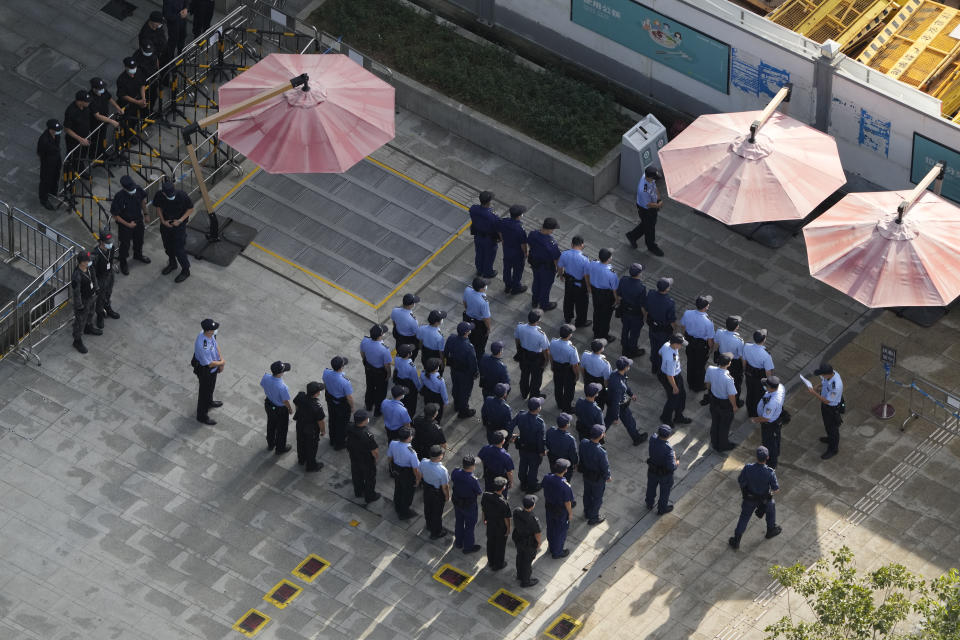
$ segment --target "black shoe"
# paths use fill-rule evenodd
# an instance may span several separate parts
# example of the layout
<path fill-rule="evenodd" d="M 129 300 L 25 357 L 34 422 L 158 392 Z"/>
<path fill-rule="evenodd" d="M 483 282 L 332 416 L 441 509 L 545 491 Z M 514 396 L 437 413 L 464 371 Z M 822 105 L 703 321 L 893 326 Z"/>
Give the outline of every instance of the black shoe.
<path fill-rule="evenodd" d="M 567 557 L 569 554 L 569 550 L 567 549 L 563 549 L 560 554 L 556 554 L 556 555 L 551 554 L 552 559 L 559 559 Z"/>
<path fill-rule="evenodd" d="M 376 492 L 371 498 L 365 500 L 366 504 L 370 504 L 378 500 L 382 497 L 380 493 Z"/>
<path fill-rule="evenodd" d="M 111 318 L 112 319 L 118 319 L 120 318 L 120 314 L 115 311 L 111 308 L 107 308 L 105 309 L 107 317 Z"/>
<path fill-rule="evenodd" d="M 659 257 L 663 257 L 664 256 L 664 252 L 657 246 L 652 246 L 654 247 L 649 247 L 648 250 L 654 255 Z"/>
<path fill-rule="evenodd" d="M 175 277 L 175 283 L 180 283 L 187 279 L 190 275 L 190 270 L 183 270 Z"/>
<path fill-rule="evenodd" d="M 608 345 L 611 344 L 616 341 L 617 338 L 613 336 L 609 335 L 608 334 L 605 338 L 607 342 Z"/>
<path fill-rule="evenodd" d="M 724 452 L 729 451 L 735 449 L 738 445 L 735 443 L 730 442 L 723 446 L 719 448 L 719 451 Z"/>
<path fill-rule="evenodd" d="M 547 305 L 542 306 L 542 310 L 545 311 L 549 311 L 554 309 L 557 307 L 557 303 L 552 301 L 551 301 L 546 304 Z"/>
<path fill-rule="evenodd" d="M 767 530 L 765 538 L 768 539 L 775 537 L 782 532 L 782 527 L 778 525 L 772 528 Z"/>
<path fill-rule="evenodd" d="M 322 470 L 324 466 L 324 464 L 320 462 L 315 462 L 305 466 L 305 472 L 310 473 L 314 472 L 318 472 Z"/>
<path fill-rule="evenodd" d="M 629 235 L 630 234 L 625 234 L 625 236 L 629 243 L 633 249 L 638 249 L 638 245 L 636 239 Z"/>
<path fill-rule="evenodd" d="M 740 536 L 733 536 L 728 539 L 728 543 L 730 547 L 734 549 L 734 550 L 739 549 L 740 545 Z"/>
<path fill-rule="evenodd" d="M 397 516 L 401 520 L 406 520 L 410 519 L 419 515 L 416 511 L 412 510 L 408 510 L 405 514 L 399 515 Z"/>
<path fill-rule="evenodd" d="M 149 264 L 151 263 L 151 259 L 141 254 L 142 255 L 134 255 L 134 259 L 139 261 L 145 264 Z"/>
<path fill-rule="evenodd" d="M 488 563 L 488 568 L 492 571 L 499 571 L 507 567 L 507 563 L 502 563 L 504 564 L 496 565 L 489 565 Z"/>
<path fill-rule="evenodd" d="M 436 534 L 432 534 L 428 537 L 432 540 L 434 540 L 442 538 L 448 535 L 449 531 L 444 528 L 442 528 L 440 532 Z"/>
<path fill-rule="evenodd" d="M 88 353 L 88 350 L 81 340 L 73 340 L 73 346 L 76 350 L 82 354 Z"/>
<path fill-rule="evenodd" d="M 637 348 L 639 349 L 634 350 L 633 355 L 630 357 L 638 357 L 643 356 L 646 354 L 646 350 L 642 348 Z"/>
<path fill-rule="evenodd" d="M 162 275 L 167 275 L 176 270 L 177 266 L 175 263 L 173 264 L 168 264 L 161 272 Z"/>
<path fill-rule="evenodd" d="M 101 331 L 104 327 L 104 317 L 102 316 L 97 316 L 95 321 L 95 325 L 97 329 L 101 329 Z"/>
<path fill-rule="evenodd" d="M 463 549 L 463 553 L 466 555 L 474 553 L 480 550 L 481 546 L 477 544 L 476 544 L 471 547 L 465 548 Z"/>
<path fill-rule="evenodd" d="M 658 509 L 657 512 L 658 515 L 662 515 L 673 511 L 675 506 L 671 504 L 669 505 L 663 509 Z"/>
<path fill-rule="evenodd" d="M 223 406 L 223 402 L 215 400 L 210 403 L 211 408 L 218 408 Z"/>
<path fill-rule="evenodd" d="M 527 291 L 529 286 L 525 285 L 520 285 L 520 286 L 514 289 L 514 294 L 521 294 Z"/>
<path fill-rule="evenodd" d="M 829 459 L 837 455 L 838 452 L 835 450 L 827 450 L 825 453 L 820 456 L 823 460 Z"/>
<path fill-rule="evenodd" d="M 692 423 L 692 419 L 688 417 L 684 416 L 680 416 L 682 417 L 676 418 L 676 422 L 682 424 L 688 424 Z"/>
<path fill-rule="evenodd" d="M 588 520 L 587 523 L 588 525 L 593 526 L 598 525 L 605 521 L 605 517 L 602 517 L 602 516 L 592 520 Z"/>
<path fill-rule="evenodd" d="M 526 588 L 532 587 L 538 584 L 539 580 L 536 578 L 531 578 L 530 580 L 526 582 L 522 582 L 520 586 Z"/>
<path fill-rule="evenodd" d="M 494 269 L 491 273 L 483 275 L 481 275 L 482 278 L 491 279 L 497 276 L 499 271 L 495 270 Z"/>
<path fill-rule="evenodd" d="M 575 325 L 575 328 L 584 328 L 589 327 L 593 324 L 592 320 L 587 320 L 583 322 L 583 323 Z"/>
<path fill-rule="evenodd" d="M 525 490 L 526 492 L 531 494 L 540 491 L 542 487 L 539 483 L 535 483 L 537 484 L 532 485 Z"/>
<path fill-rule="evenodd" d="M 700 400 L 699 404 L 702 406 L 708 406 L 710 403 L 710 399 L 708 395 L 704 395 L 702 399 Z"/>
<path fill-rule="evenodd" d="M 830 441 L 830 439 L 829 438 L 824 436 L 819 438 L 819 441 L 823 443 L 829 443 Z"/>
<path fill-rule="evenodd" d="M 476 409 L 468 409 L 465 411 L 458 413 L 458 418 L 463 419 L 470 418 L 476 415 Z"/>
<path fill-rule="evenodd" d="M 633 446 L 638 446 L 647 441 L 648 437 L 648 433 L 642 433 L 634 440 L 633 441 Z"/>
<path fill-rule="evenodd" d="M 216 421 L 208 417 L 204 417 L 206 418 L 197 418 L 198 422 L 203 423 L 201 424 L 211 425 L 211 426 L 216 424 Z"/>
<path fill-rule="evenodd" d="M 55 210 L 55 207 L 50 203 L 48 199 L 42 199 L 40 202 L 44 208 L 51 211 Z"/>
<path fill-rule="evenodd" d="M 737 398 L 736 400 L 736 404 L 738 408 L 743 407 L 744 405 L 744 400 Z"/>
<path fill-rule="evenodd" d="M 126 276 L 127 275 L 129 275 L 129 271 L 127 263 L 125 261 L 121 261 L 119 265 L 119 269 L 122 274 Z"/>
<path fill-rule="evenodd" d="M 98 336 L 103 334 L 103 332 L 100 328 L 96 328 L 88 324 L 84 329 L 84 334 L 94 335 L 98 335 Z"/>
<path fill-rule="evenodd" d="M 288 445 L 284 447 L 284 448 L 276 450 L 276 455 L 282 455 L 288 452 L 292 449 L 292 445 Z"/>

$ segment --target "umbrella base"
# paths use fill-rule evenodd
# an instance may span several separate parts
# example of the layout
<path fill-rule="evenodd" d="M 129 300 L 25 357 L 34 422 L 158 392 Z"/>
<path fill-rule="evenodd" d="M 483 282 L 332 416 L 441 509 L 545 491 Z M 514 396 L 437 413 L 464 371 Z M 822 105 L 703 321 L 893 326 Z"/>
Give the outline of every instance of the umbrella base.
<path fill-rule="evenodd" d="M 765 247 L 776 249 L 782 247 L 792 238 L 799 234 L 803 225 L 803 220 L 787 221 L 767 222 L 737 225 L 730 225 L 729 229 Z"/>
<path fill-rule="evenodd" d="M 947 307 L 903 307 L 892 309 L 897 316 L 909 320 L 922 327 L 928 328 L 932 326 L 949 312 Z"/>
<path fill-rule="evenodd" d="M 237 222 L 231 218 L 218 216 L 219 224 L 219 239 L 211 240 L 208 235 L 209 231 L 209 222 L 205 216 L 195 216 L 200 219 L 195 223 L 191 223 L 187 228 L 187 253 L 199 260 L 204 260 L 225 268 L 247 247 L 257 234 L 257 230 L 250 226 Z"/>

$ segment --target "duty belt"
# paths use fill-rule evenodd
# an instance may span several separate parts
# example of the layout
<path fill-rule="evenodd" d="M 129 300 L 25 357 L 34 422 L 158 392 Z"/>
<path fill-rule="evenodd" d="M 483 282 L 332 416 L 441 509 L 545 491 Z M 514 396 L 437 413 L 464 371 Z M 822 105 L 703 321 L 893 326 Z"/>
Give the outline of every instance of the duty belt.
<path fill-rule="evenodd" d="M 750 377 L 761 377 L 765 372 L 765 370 L 760 368 L 754 367 L 748 363 L 747 363 L 745 367 L 745 374 Z"/>

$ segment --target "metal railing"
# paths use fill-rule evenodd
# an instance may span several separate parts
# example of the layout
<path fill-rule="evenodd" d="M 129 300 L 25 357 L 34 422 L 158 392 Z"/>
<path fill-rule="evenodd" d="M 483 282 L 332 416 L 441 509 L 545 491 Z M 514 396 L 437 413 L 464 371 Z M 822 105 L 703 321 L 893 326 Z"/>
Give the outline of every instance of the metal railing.
<path fill-rule="evenodd" d="M 916 376 L 908 386 L 893 379 L 895 385 L 909 388 L 909 414 L 901 424 L 901 431 L 905 430 L 907 424 L 914 419 L 922 419 L 938 427 L 944 428 L 956 435 L 960 435 L 958 427 L 960 423 L 960 397 L 949 392 L 940 387 Z"/>

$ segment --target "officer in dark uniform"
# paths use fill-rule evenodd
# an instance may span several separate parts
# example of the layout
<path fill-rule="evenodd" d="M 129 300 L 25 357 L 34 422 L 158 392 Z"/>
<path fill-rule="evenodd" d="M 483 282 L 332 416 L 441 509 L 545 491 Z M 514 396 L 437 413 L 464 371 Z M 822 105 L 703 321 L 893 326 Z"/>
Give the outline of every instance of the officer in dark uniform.
<path fill-rule="evenodd" d="M 444 449 L 448 449 L 445 435 L 438 422 L 439 405 L 433 403 L 425 403 L 423 410 L 423 414 L 414 419 L 412 427 L 415 435 L 411 444 L 416 452 L 419 459 L 429 458 L 430 449 L 435 445 L 439 445 Z"/>
<path fill-rule="evenodd" d="M 115 117 L 122 113 L 122 109 L 107 89 L 105 81 L 97 76 L 90 80 L 91 87 L 90 91 L 91 99 L 89 108 L 92 118 L 91 126 L 96 131 L 91 138 L 91 145 L 94 149 L 91 155 L 94 158 L 105 152 L 109 152 L 108 156 L 116 154 L 113 148 L 113 132 L 121 125 Z"/>
<path fill-rule="evenodd" d="M 489 303 L 486 296 L 487 282 L 484 278 L 477 277 L 472 280 L 471 286 L 466 287 L 463 294 L 463 300 L 464 310 L 462 316 L 463 321 L 472 324 L 473 328 L 470 334 L 470 342 L 474 347 L 476 358 L 478 362 L 484 355 L 492 323 Z"/>
<path fill-rule="evenodd" d="M 362 338 L 360 346 L 360 351 L 365 373 L 365 385 L 364 406 L 375 418 L 381 414 L 381 406 L 387 395 L 388 382 L 390 378 L 392 363 L 391 351 L 383 342 L 383 336 L 386 332 L 386 326 L 378 324 L 374 324 L 369 331 L 369 335 Z"/>
<path fill-rule="evenodd" d="M 92 322 L 96 306 L 98 285 L 92 263 L 92 257 L 89 252 L 81 251 L 77 258 L 77 265 L 74 269 L 71 280 L 71 291 L 74 313 L 73 336 L 73 347 L 81 353 L 87 353 L 87 349 L 83 343 L 82 338 L 83 334 L 102 335 L 102 330 L 94 327 Z"/>
<path fill-rule="evenodd" d="M 214 0 L 190 0 L 188 11 L 193 16 L 192 25 L 192 33 L 195 40 L 201 35 L 210 27 L 214 12 L 215 4 Z"/>
<path fill-rule="evenodd" d="M 511 527 L 511 510 L 509 504 L 503 495 L 507 486 L 507 480 L 504 476 L 491 479 L 490 486 L 481 496 L 481 505 L 483 521 L 486 526 L 488 568 L 493 571 L 498 571 L 506 567 L 505 556 L 506 541 L 510 533 Z"/>
<path fill-rule="evenodd" d="M 319 399 L 320 393 L 324 390 L 324 386 L 321 382 L 311 381 L 306 385 L 306 391 L 299 392 L 293 399 L 293 404 L 296 408 L 296 412 L 293 417 L 295 422 L 297 447 L 298 465 L 304 466 L 306 472 L 316 472 L 321 470 L 324 465 L 316 460 L 319 439 L 326 434 L 325 413 Z"/>
<path fill-rule="evenodd" d="M 775 472 L 766 465 L 769 453 L 766 447 L 761 446 L 756 449 L 757 462 L 745 465 L 738 477 L 738 481 L 742 494 L 741 512 L 733 537 L 729 538 L 728 543 L 734 549 L 739 549 L 741 539 L 752 514 L 765 514 L 767 527 L 766 538 L 772 538 L 782 533 L 782 528 L 776 524 L 776 515 L 773 494 L 780 491 Z"/>
<path fill-rule="evenodd" d="M 715 327 L 707 312 L 713 299 L 709 294 L 696 297 L 695 303 L 696 309 L 689 309 L 685 311 L 680 321 L 684 328 L 684 336 L 689 343 L 686 349 L 687 363 L 687 382 L 690 390 L 697 392 L 705 391 L 704 378 L 709 354 L 714 346 Z"/>
<path fill-rule="evenodd" d="M 346 434 L 346 445 L 350 457 L 352 481 L 356 498 L 363 497 L 368 504 L 375 501 L 381 497 L 380 493 L 376 492 L 376 466 L 379 456 L 379 448 L 373 435 L 367 428 L 369 421 L 369 415 L 363 408 L 354 413 L 353 426 Z"/>
<path fill-rule="evenodd" d="M 641 280 L 642 265 L 634 262 L 629 268 L 629 275 L 621 277 L 618 285 L 619 305 L 618 311 L 622 322 L 621 338 L 623 355 L 632 358 L 644 355 L 646 350 L 638 347 L 638 341 L 645 321 L 647 290 Z"/>
<path fill-rule="evenodd" d="M 572 482 L 572 477 L 575 467 L 579 461 L 579 457 L 577 449 L 577 440 L 568 430 L 572 417 L 566 413 L 561 413 L 556 419 L 556 426 L 547 430 L 545 437 L 545 443 L 547 455 L 551 470 L 558 459 L 566 459 L 570 464 L 564 477 L 568 483 Z"/>
<path fill-rule="evenodd" d="M 673 278 L 659 278 L 656 284 L 657 291 L 649 293 L 646 298 L 647 323 L 649 328 L 649 334 L 651 365 L 651 371 L 655 376 L 660 370 L 660 362 L 659 349 L 677 329 L 675 303 L 668 293 L 673 283 Z"/>
<path fill-rule="evenodd" d="M 589 439 L 589 434 L 593 424 L 604 424 L 604 418 L 602 410 L 596 401 L 602 389 L 600 384 L 593 382 L 584 386 L 584 393 L 585 397 L 578 399 L 575 408 L 575 413 L 577 420 L 576 429 L 580 440 Z"/>
<path fill-rule="evenodd" d="M 529 246 L 528 261 L 531 266 L 533 274 L 532 293 L 532 305 L 534 309 L 551 310 L 557 307 L 555 302 L 550 301 L 550 291 L 557 273 L 557 262 L 561 254 L 556 242 L 552 235 L 559 225 L 555 218 L 549 217 L 543 221 L 541 230 L 529 232 L 527 240 Z"/>
<path fill-rule="evenodd" d="M 325 369 L 322 375 L 322 380 L 325 387 L 325 399 L 330 422 L 330 439 L 331 447 L 335 450 L 342 450 L 346 445 L 345 441 L 351 414 L 354 410 L 353 391 L 352 385 L 343 372 L 344 367 L 348 364 L 348 358 L 340 356 L 336 356 L 331 359 L 330 367 Z"/>
<path fill-rule="evenodd" d="M 470 554 L 479 551 L 481 546 L 475 543 L 474 531 L 478 518 L 478 498 L 483 492 L 479 483 L 473 474 L 476 463 L 474 456 L 463 456 L 461 467 L 453 470 L 451 474 L 451 492 L 455 515 L 454 547 L 462 549 L 464 554 Z"/>
<path fill-rule="evenodd" d="M 494 490 L 494 479 L 501 476 L 507 480 L 507 484 L 502 493 L 505 498 L 508 490 L 513 484 L 514 463 L 508 452 L 503 449 L 507 434 L 505 431 L 496 431 L 492 436 L 491 443 L 481 448 L 478 457 L 484 466 L 484 483 L 486 492 Z"/>
<path fill-rule="evenodd" d="M 599 391 L 596 397 L 596 403 L 602 410 L 606 403 L 606 387 L 612 368 L 603 352 L 607 343 L 605 339 L 595 339 L 591 341 L 589 351 L 584 351 L 581 363 L 585 394 L 587 385 L 596 383 L 599 387 Z M 587 429 L 593 424 L 601 424 L 603 420 L 586 425 Z"/>
<path fill-rule="evenodd" d="M 640 433 L 637 429 L 635 419 L 630 408 L 630 403 L 636 400 L 636 396 L 632 391 L 627 382 L 627 373 L 634 361 L 622 355 L 615 363 L 615 371 L 610 375 L 607 391 L 607 414 L 603 423 L 607 429 L 618 422 L 622 423 L 632 440 L 633 446 L 640 446 L 648 437 L 647 433 Z"/>
<path fill-rule="evenodd" d="M 208 409 L 221 407 L 223 402 L 212 399 L 218 375 L 223 369 L 225 362 L 215 338 L 220 324 L 209 318 L 201 321 L 202 331 L 195 340 L 194 356 L 192 364 L 199 383 L 196 418 L 200 423 L 214 426 L 217 422 L 208 417 Z"/>
<path fill-rule="evenodd" d="M 512 410 L 505 398 L 509 392 L 510 386 L 504 383 L 497 383 L 491 395 L 485 397 L 481 410 L 481 421 L 486 430 L 488 444 L 493 442 L 493 434 L 498 431 L 504 431 L 507 435 L 503 446 L 504 450 L 509 447 L 509 443 L 513 438 L 515 422 Z"/>
<path fill-rule="evenodd" d="M 509 214 L 499 219 L 497 228 L 503 247 L 503 278 L 505 285 L 505 294 L 513 295 L 527 291 L 527 286 L 521 284 L 525 261 L 528 253 L 527 235 L 520 220 L 527 208 L 521 205 L 512 205 L 509 210 Z"/>
<path fill-rule="evenodd" d="M 769 455 L 766 466 L 776 470 L 780 453 L 781 435 L 781 430 L 783 422 L 783 405 L 785 398 L 785 389 L 777 376 L 771 376 L 762 380 L 765 392 L 757 408 L 758 416 L 750 420 L 761 425 L 761 437 L 763 446 L 767 447 Z"/>
<path fill-rule="evenodd" d="M 116 80 L 117 103 L 124 108 L 121 124 L 121 140 L 126 140 L 130 134 L 129 129 L 138 131 L 140 122 L 146 115 L 148 104 L 146 97 L 146 82 L 144 77 L 138 69 L 136 59 L 131 56 L 123 59 L 124 69 Z"/>
<path fill-rule="evenodd" d="M 541 545 L 541 529 L 539 521 L 533 512 L 538 498 L 533 495 L 524 495 L 522 502 L 522 507 L 515 508 L 513 512 L 514 527 L 512 535 L 517 551 L 516 559 L 517 579 L 522 587 L 531 587 L 537 584 L 539 580 L 531 577 L 532 571 L 532 564 Z"/>
<path fill-rule="evenodd" d="M 64 126 L 67 163 L 66 170 L 69 174 L 79 172 L 83 167 L 90 154 L 91 141 L 88 139 L 92 130 L 92 116 L 89 108 L 91 97 L 88 91 L 81 89 L 76 92 L 74 101 L 70 103 L 65 110 L 63 126 Z"/>
<path fill-rule="evenodd" d="M 160 230 L 164 248 L 168 258 L 168 265 L 161 271 L 162 275 L 167 275 L 176 269 L 178 262 L 181 270 L 175 279 L 176 284 L 182 282 L 190 276 L 190 264 L 186 251 L 186 228 L 189 218 L 193 212 L 193 202 L 184 191 L 176 189 L 172 182 L 164 181 L 160 190 L 155 196 L 152 203 L 160 219 Z"/>
<path fill-rule="evenodd" d="M 574 498 L 572 490 L 565 476 L 572 463 L 564 458 L 560 458 L 551 464 L 552 473 L 545 475 L 542 481 L 546 514 L 548 548 L 553 559 L 559 559 L 569 556 L 569 551 L 565 547 L 566 539 L 574 503 Z"/>
<path fill-rule="evenodd" d="M 767 336 L 767 330 L 762 328 L 755 331 L 753 335 L 753 343 L 744 345 L 743 350 L 746 393 L 746 405 L 749 417 L 757 417 L 757 405 L 764 392 L 762 378 L 773 375 L 774 365 L 773 360 L 766 348 L 765 344 Z"/>
<path fill-rule="evenodd" d="M 104 318 L 119 319 L 120 315 L 111 307 L 111 300 L 114 283 L 114 275 L 115 249 L 113 242 L 113 235 L 106 230 L 101 229 L 97 249 L 93 252 L 94 260 L 93 265 L 99 287 L 96 308 L 96 326 L 101 330 L 104 326 Z"/>
<path fill-rule="evenodd" d="M 517 447 L 519 454 L 518 474 L 521 490 L 528 493 L 532 493 L 538 491 L 540 487 L 538 480 L 538 470 L 542 459 L 545 454 L 545 423 L 540 415 L 543 402 L 541 398 L 533 397 L 527 401 L 527 411 L 520 411 L 515 419 L 518 430 Z"/>
<path fill-rule="evenodd" d="M 494 395 L 494 389 L 499 383 L 503 383 L 509 386 L 511 382 L 508 370 L 502 359 L 502 353 L 504 345 L 502 341 L 496 341 L 490 345 L 490 353 L 482 356 L 479 362 L 479 382 L 484 398 Z"/>
<path fill-rule="evenodd" d="M 161 57 L 161 65 L 166 63 L 166 55 L 168 40 L 168 33 L 163 16 L 161 11 L 152 11 L 147 20 L 141 27 L 138 38 L 139 42 L 150 42 L 153 47 L 153 51 Z"/>
<path fill-rule="evenodd" d="M 451 371 L 453 402 L 459 418 L 464 419 L 475 415 L 476 411 L 468 406 L 475 378 L 479 375 L 476 353 L 469 339 L 470 334 L 474 327 L 472 323 L 462 322 L 458 324 L 456 335 L 450 334 L 444 348 L 444 355 Z"/>
<path fill-rule="evenodd" d="M 150 40 L 144 40 L 139 42 L 139 47 L 132 55 L 136 62 L 139 75 L 146 86 L 147 109 L 148 113 L 156 110 L 160 84 L 159 79 L 154 77 L 160 68 L 160 56 Z"/>
<path fill-rule="evenodd" d="M 717 365 L 708 367 L 705 382 L 708 388 L 708 394 L 710 403 L 711 425 L 710 431 L 711 445 L 715 450 L 722 453 L 733 449 L 737 446 L 729 441 L 729 431 L 737 407 L 735 386 L 728 370 L 733 356 L 728 352 L 718 354 L 716 358 Z"/>
<path fill-rule="evenodd" d="M 572 412 L 575 393 L 576 383 L 580 374 L 580 358 L 576 348 L 572 343 L 570 339 L 575 329 L 573 325 L 565 324 L 559 327 L 559 337 L 554 339 L 550 343 L 550 356 L 554 378 L 554 386 L 555 398 L 558 408 L 565 412 Z"/>
<path fill-rule="evenodd" d="M 269 372 L 265 373 L 261 379 L 260 384 L 265 393 L 264 406 L 267 419 L 266 431 L 267 451 L 274 450 L 277 455 L 281 455 L 290 451 L 292 447 L 286 443 L 290 415 L 294 413 L 290 400 L 289 388 L 282 379 L 283 373 L 290 371 L 291 367 L 290 363 L 276 361 L 271 363 Z"/>
<path fill-rule="evenodd" d="M 38 197 L 42 206 L 49 210 L 56 209 L 49 200 L 50 195 L 57 195 L 61 176 L 62 160 L 60 145 L 60 137 L 64 128 L 57 119 L 49 119 L 46 123 L 46 128 L 38 139 L 37 152 L 40 162 L 40 176 L 38 190 Z"/>
<path fill-rule="evenodd" d="M 594 322 L 587 319 L 587 312 L 589 301 L 588 283 L 584 280 L 590 260 L 583 254 L 584 240 L 581 236 L 575 235 L 571 242 L 571 248 L 562 252 L 558 261 L 558 274 L 564 278 L 564 294 L 563 305 L 564 321 L 569 324 L 573 323 L 575 327 L 584 327 L 589 326 Z"/>
<path fill-rule="evenodd" d="M 612 480 L 606 450 L 600 443 L 605 433 L 605 428 L 600 424 L 595 424 L 590 428 L 589 439 L 581 439 L 579 452 L 580 460 L 579 469 L 583 478 L 584 488 L 583 500 L 584 512 L 588 525 L 594 526 L 606 520 L 600 514 L 606 483 Z"/>
<path fill-rule="evenodd" d="M 674 507 L 669 501 L 670 493 L 674 483 L 674 473 L 678 466 L 675 451 L 668 441 L 673 429 L 668 425 L 660 425 L 656 433 L 649 441 L 649 448 L 647 484 L 645 502 L 648 509 L 653 509 L 659 488 L 659 499 L 657 503 L 657 514 L 661 515 L 671 512 Z"/>
<path fill-rule="evenodd" d="M 585 276 L 588 288 L 592 295 L 594 311 L 593 316 L 593 330 L 595 339 L 606 339 L 609 344 L 617 339 L 610 334 L 610 325 L 614 310 L 619 301 L 617 290 L 619 281 L 610 263 L 613 253 L 609 248 L 602 248 L 599 253 L 598 260 L 591 262 L 587 267 Z"/>
<path fill-rule="evenodd" d="M 420 301 L 420 297 L 408 292 L 402 299 L 402 306 L 396 307 L 391 311 L 390 317 L 393 324 L 392 332 L 398 352 L 401 345 L 407 344 L 411 346 L 410 358 L 415 359 L 419 351 L 420 345 L 417 335 L 419 328 L 413 310 Z"/>
<path fill-rule="evenodd" d="M 656 256 L 664 256 L 663 250 L 656 244 L 656 226 L 659 210 L 662 206 L 662 200 L 659 196 L 656 185 L 656 180 L 662 178 L 662 174 L 653 166 L 645 168 L 645 174 L 638 184 L 637 201 L 637 208 L 640 221 L 636 227 L 625 235 L 634 249 L 638 248 L 637 240 L 644 235 L 646 245 L 649 251 Z"/>
<path fill-rule="evenodd" d="M 186 19 L 188 11 L 187 6 L 188 0 L 163 0 L 162 7 L 162 13 L 169 30 L 169 53 L 171 58 L 176 57 L 182 51 L 186 41 Z"/>
<path fill-rule="evenodd" d="M 517 325 L 514 336 L 517 350 L 515 358 L 519 363 L 521 372 L 520 382 L 519 382 L 521 398 L 525 398 L 541 395 L 540 389 L 542 382 L 543 370 L 550 361 L 549 341 L 542 329 L 538 326 L 542 313 L 538 308 L 528 312 L 528 321 Z"/>
<path fill-rule="evenodd" d="M 485 278 L 491 278 L 497 276 L 497 271 L 493 269 L 499 238 L 499 226 L 500 220 L 495 214 L 491 205 L 494 194 L 488 191 L 484 191 L 479 194 L 479 203 L 470 207 L 469 212 L 471 223 L 470 232 L 474 239 L 476 275 Z"/>
<path fill-rule="evenodd" d="M 125 275 L 129 274 L 127 259 L 130 251 L 131 241 L 133 246 L 133 258 L 145 264 L 150 264 L 151 260 L 143 254 L 144 231 L 147 215 L 146 202 L 147 196 L 146 191 L 139 187 L 129 175 L 125 175 L 120 178 L 121 190 L 115 193 L 111 205 L 111 214 L 117 226 L 119 243 L 119 271 Z"/>

